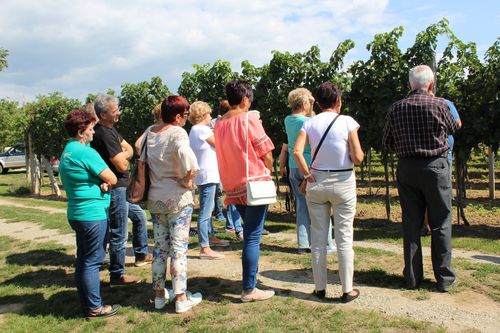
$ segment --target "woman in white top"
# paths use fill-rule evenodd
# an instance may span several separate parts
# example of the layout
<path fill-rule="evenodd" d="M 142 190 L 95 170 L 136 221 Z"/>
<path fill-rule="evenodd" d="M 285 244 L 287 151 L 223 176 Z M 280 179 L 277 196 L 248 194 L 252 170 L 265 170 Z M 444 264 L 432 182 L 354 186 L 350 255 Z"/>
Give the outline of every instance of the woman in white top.
<path fill-rule="evenodd" d="M 214 208 L 214 203 L 216 188 L 220 180 L 215 149 L 215 140 L 213 131 L 209 126 L 211 122 L 211 108 L 206 102 L 198 101 L 191 104 L 190 111 L 189 120 L 193 125 L 189 135 L 190 145 L 196 157 L 201 170 L 194 180 L 199 192 L 199 202 L 200 206 L 198 220 L 198 236 L 200 248 L 200 259 L 216 260 L 224 258 L 224 254 L 219 252 L 213 251 L 209 246 L 228 246 L 229 242 L 216 238 L 212 225 L 212 212 Z"/>
<path fill-rule="evenodd" d="M 167 302 L 175 300 L 175 309 L 177 313 L 185 312 L 202 301 L 202 295 L 198 293 L 191 294 L 187 289 L 187 255 L 190 223 L 194 205 L 193 196 L 193 179 L 200 170 L 195 156 L 189 145 L 189 139 L 186 131 L 182 128 L 185 124 L 189 111 L 189 104 L 183 96 L 169 96 L 162 101 L 161 108 L 161 115 L 163 123 L 151 126 L 146 132 L 147 148 L 147 162 L 149 167 L 150 185 L 147 204 L 150 212 L 156 215 L 157 220 L 154 224 L 154 245 L 152 269 L 152 282 L 155 295 L 155 309 L 162 309 Z M 170 268 L 173 290 L 165 290 L 166 270 L 166 262 L 170 257 Z"/>
<path fill-rule="evenodd" d="M 339 272 L 342 288 L 342 295 L 339 300 L 344 303 L 351 301 L 359 296 L 359 290 L 353 288 L 353 263 L 354 259 L 353 242 L 353 224 L 356 208 L 356 187 L 354 169 L 354 164 L 360 164 L 364 158 L 357 132 L 359 125 L 352 117 L 340 115 L 342 103 L 340 87 L 329 82 L 325 82 L 319 86 L 316 95 L 316 101 L 323 112 L 304 123 L 299 133 L 293 151 L 294 158 L 300 171 L 307 181 L 307 189 L 306 198 L 311 221 L 312 262 L 315 287 L 313 294 L 320 298 L 324 298 L 327 283 L 326 248 L 331 209 L 333 208 L 334 226 L 334 234 L 338 252 Z M 334 119 L 334 121 L 309 168 L 303 155 L 305 144 L 310 144 L 313 157 L 322 137 Z"/>

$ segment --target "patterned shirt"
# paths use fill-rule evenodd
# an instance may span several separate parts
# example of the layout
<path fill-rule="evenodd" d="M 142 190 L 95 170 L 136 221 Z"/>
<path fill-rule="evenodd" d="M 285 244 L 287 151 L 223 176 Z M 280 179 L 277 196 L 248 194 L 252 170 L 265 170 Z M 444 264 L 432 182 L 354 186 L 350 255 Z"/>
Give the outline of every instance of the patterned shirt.
<path fill-rule="evenodd" d="M 423 90 L 415 90 L 410 93 L 408 97 L 394 103 L 389 109 L 386 119 L 383 136 L 383 144 L 386 149 L 395 153 L 399 158 L 410 157 L 429 157 L 446 156 L 450 147 L 447 139 L 448 135 L 453 134 L 458 128 L 457 122 L 452 115 L 444 99 L 432 96 Z"/>

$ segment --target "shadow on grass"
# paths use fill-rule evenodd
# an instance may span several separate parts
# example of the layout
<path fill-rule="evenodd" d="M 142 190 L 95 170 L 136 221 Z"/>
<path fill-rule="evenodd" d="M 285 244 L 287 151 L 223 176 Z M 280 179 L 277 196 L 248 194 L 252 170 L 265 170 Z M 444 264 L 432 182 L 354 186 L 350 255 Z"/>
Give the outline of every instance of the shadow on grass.
<path fill-rule="evenodd" d="M 495 264 L 500 264 L 500 258 L 499 256 L 483 255 L 474 255 L 471 257 L 480 260 L 488 261 Z"/>
<path fill-rule="evenodd" d="M 384 219 L 370 219 L 364 220 L 354 219 L 354 226 L 355 229 L 354 234 L 354 240 L 357 241 L 369 240 L 386 239 L 402 239 L 402 224 L 390 222 Z"/>
<path fill-rule="evenodd" d="M 381 269 L 370 269 L 368 270 L 355 270 L 354 275 L 354 282 L 359 284 L 376 287 L 391 289 L 405 289 L 405 281 L 402 275 L 388 273 Z M 260 272 L 261 275 L 270 279 L 286 282 L 295 283 L 301 283 L 314 284 L 312 269 L 293 269 L 284 271 L 271 270 L 262 272 Z M 328 270 L 328 284 L 341 284 L 337 270 Z M 436 285 L 430 279 L 424 279 L 419 286 L 420 289 L 427 289 L 432 291 L 436 290 Z M 311 290 L 305 292 L 308 296 L 313 291 Z"/>
<path fill-rule="evenodd" d="M 8 307 L 3 307 L 3 313 L 17 313 L 22 315 L 35 317 L 42 316 L 52 316 L 64 320 L 77 318 L 81 318 L 82 314 L 78 298 L 76 291 L 65 290 L 54 294 L 47 299 L 44 298 L 43 294 L 39 293 L 21 295 L 0 297 L 0 304 L 16 304 L 20 306 L 11 307 L 10 312 Z"/>
<path fill-rule="evenodd" d="M 196 278 L 189 279 L 188 284 L 188 289 L 195 291 L 201 291 L 205 300 L 212 302 L 222 302 L 241 303 L 240 297 L 242 289 L 242 282 L 239 280 L 233 280 L 223 279 L 216 277 L 198 277 Z M 301 299 L 305 299 L 312 300 L 316 299 L 307 291 L 302 292 L 284 288 L 280 288 L 268 286 L 258 281 L 257 286 L 260 289 L 273 289 L 277 295 L 286 297 L 289 296 Z M 259 273 L 264 276 L 268 271 Z"/>
<path fill-rule="evenodd" d="M 291 247 L 275 245 L 261 243 L 261 256 L 266 254 L 262 254 L 262 251 L 276 252 L 280 252 L 288 254 L 294 254 L 294 256 L 297 252 L 297 248 L 295 247 Z"/>
<path fill-rule="evenodd" d="M 70 287 L 74 285 L 73 279 L 73 275 L 71 274 L 68 275 L 64 269 L 42 269 L 37 271 L 23 273 L 19 274 L 8 280 L 3 281 L 0 285 L 5 286 L 10 285 L 25 288 L 43 288 L 52 286 L 63 287 Z"/>
<path fill-rule="evenodd" d="M 297 248 L 293 247 L 266 244 L 261 242 L 260 249 L 260 256 L 265 256 L 267 252 L 279 252 L 289 254 L 297 254 Z M 243 244 L 241 242 L 233 241 L 226 247 L 210 247 L 215 251 L 223 253 L 225 252 L 242 251 Z M 196 242 L 189 246 L 190 249 L 196 248 L 200 248 L 197 242 Z M 188 255 L 188 259 L 199 259 L 199 255 Z"/>
<path fill-rule="evenodd" d="M 23 313 L 28 305 L 33 304 L 43 304 L 45 301 L 42 293 L 35 293 L 33 294 L 15 295 L 11 295 L 0 297 L 0 314 L 11 313 Z"/>
<path fill-rule="evenodd" d="M 500 228 L 488 225 L 472 225 L 468 226 L 462 225 L 458 225 L 454 224 L 452 227 L 452 237 L 460 237 L 479 238 L 495 240 L 500 240 Z"/>
<path fill-rule="evenodd" d="M 361 220 L 356 218 L 354 222 L 354 240 L 359 241 L 366 240 L 389 239 L 397 240 L 403 238 L 402 223 L 389 222 L 384 219 L 371 219 Z M 453 224 L 452 227 L 452 238 L 462 237 L 488 239 L 495 240 L 500 239 L 500 228 L 488 225 L 471 225 L 469 226 Z"/>
<path fill-rule="evenodd" d="M 24 253 L 13 254 L 6 256 L 6 264 L 12 264 L 22 266 L 26 265 L 31 266 L 63 266 L 68 267 L 73 266 L 75 261 L 75 257 L 71 255 L 66 254 L 66 249 L 62 248 L 58 249 L 45 250 L 47 249 L 32 250 Z"/>

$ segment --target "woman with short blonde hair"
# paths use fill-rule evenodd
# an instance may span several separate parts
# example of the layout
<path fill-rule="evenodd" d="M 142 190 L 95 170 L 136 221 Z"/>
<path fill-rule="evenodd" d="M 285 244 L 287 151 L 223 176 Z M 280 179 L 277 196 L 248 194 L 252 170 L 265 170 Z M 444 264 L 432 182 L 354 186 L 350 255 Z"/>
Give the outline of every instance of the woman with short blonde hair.
<path fill-rule="evenodd" d="M 201 101 L 197 101 L 193 103 L 192 103 L 190 107 L 190 111 L 188 119 L 192 124 L 192 125 L 196 125 L 203 121 L 205 117 L 206 114 L 211 114 L 212 110 L 208 103 Z"/>
<path fill-rule="evenodd" d="M 302 110 L 305 116 L 310 117 L 314 116 L 313 106 L 314 100 L 311 93 L 308 89 L 304 88 L 296 88 L 289 93 L 288 98 L 288 102 L 293 111 Z"/>
<path fill-rule="evenodd" d="M 217 184 L 220 183 L 215 147 L 214 133 L 210 127 L 211 121 L 211 108 L 206 102 L 200 101 L 195 101 L 190 107 L 189 120 L 193 125 L 189 134 L 190 145 L 196 156 L 200 169 L 199 173 L 193 181 L 198 186 L 199 196 L 198 237 L 200 248 L 200 259 L 216 260 L 224 258 L 224 253 L 213 251 L 209 246 L 228 246 L 229 242 L 215 237 L 215 233 L 212 225 L 212 213 L 215 203 L 214 203 Z"/>
<path fill-rule="evenodd" d="M 153 115 L 155 120 L 155 124 L 159 124 L 163 123 L 162 119 L 161 118 L 161 103 L 160 103 L 156 105 L 152 111 L 152 115 Z"/>
<path fill-rule="evenodd" d="M 280 154 L 280 172 L 283 177 L 288 177 L 293 192 L 295 197 L 296 211 L 296 232 L 298 249 L 298 253 L 302 254 L 310 251 L 311 236 L 310 231 L 310 219 L 305 196 L 299 189 L 299 185 L 303 181 L 304 176 L 299 170 L 292 155 L 292 151 L 300 131 L 304 123 L 310 119 L 314 114 L 313 107 L 315 100 L 309 90 L 305 88 L 296 88 L 289 93 L 288 97 L 288 101 L 292 111 L 284 120 L 284 124 L 287 137 L 287 143 L 284 143 Z M 327 252 L 332 254 L 335 250 L 332 238 L 331 225 L 328 229 L 328 237 Z M 309 166 L 311 159 L 311 152 L 309 144 L 304 147 L 304 158 Z"/>

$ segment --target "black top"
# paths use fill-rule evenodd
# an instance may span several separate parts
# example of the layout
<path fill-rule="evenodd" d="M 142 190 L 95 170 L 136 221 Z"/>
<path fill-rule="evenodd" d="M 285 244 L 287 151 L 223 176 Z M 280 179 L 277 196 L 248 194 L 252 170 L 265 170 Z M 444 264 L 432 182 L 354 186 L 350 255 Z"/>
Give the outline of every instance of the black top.
<path fill-rule="evenodd" d="M 390 107 L 386 117 L 386 121 L 383 136 L 383 143 L 386 148 L 395 153 L 399 158 L 410 157 L 431 157 L 446 156 L 447 152 L 450 148 L 447 138 L 458 129 L 458 125 L 444 99 L 432 96 L 423 90 L 415 90 L 410 93 L 408 97 L 396 102 Z"/>
<path fill-rule="evenodd" d="M 100 155 L 112 171 L 116 176 L 118 181 L 115 187 L 126 187 L 128 183 L 129 174 L 127 170 L 125 173 L 120 173 L 109 159 L 113 157 L 122 152 L 121 143 L 123 139 L 116 129 L 114 127 L 108 128 L 98 123 L 94 128 L 95 133 L 91 142 L 91 147 L 95 149 Z"/>

